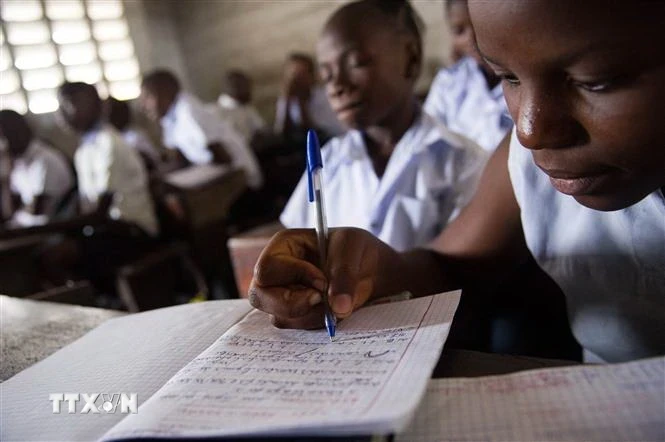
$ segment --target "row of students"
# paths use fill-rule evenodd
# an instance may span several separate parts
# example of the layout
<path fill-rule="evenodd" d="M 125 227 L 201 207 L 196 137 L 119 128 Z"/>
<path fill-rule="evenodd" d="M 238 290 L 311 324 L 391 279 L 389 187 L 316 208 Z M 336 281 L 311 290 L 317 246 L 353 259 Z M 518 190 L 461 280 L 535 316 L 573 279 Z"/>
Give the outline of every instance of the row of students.
<path fill-rule="evenodd" d="M 407 290 L 419 296 L 480 283 L 494 285 L 530 254 L 565 293 L 572 332 L 583 347 L 585 360 L 615 362 L 665 354 L 665 152 L 661 119 L 665 94 L 663 58 L 665 8 L 661 2 L 621 2 L 522 0 L 495 2 L 469 0 L 469 12 L 482 58 L 500 78 L 515 128 L 496 150 L 487 165 L 475 196 L 457 218 L 426 248 L 401 253 L 362 229 L 342 228 L 331 231 L 328 256 L 331 309 L 342 319 L 370 300 Z M 321 292 L 327 276 L 315 263 L 317 242 L 313 230 L 282 231 L 273 238 L 260 257 L 250 292 L 250 303 L 272 315 L 274 324 L 283 327 L 313 328 L 322 326 Z M 332 35 L 342 42 L 345 28 L 355 23 L 353 11 L 380 8 L 375 2 L 365 0 L 342 7 L 327 24 L 319 48 Z M 372 56 L 351 58 L 349 68 L 363 71 L 376 59 Z M 379 33 L 378 20 L 366 20 L 354 29 L 367 28 Z"/>

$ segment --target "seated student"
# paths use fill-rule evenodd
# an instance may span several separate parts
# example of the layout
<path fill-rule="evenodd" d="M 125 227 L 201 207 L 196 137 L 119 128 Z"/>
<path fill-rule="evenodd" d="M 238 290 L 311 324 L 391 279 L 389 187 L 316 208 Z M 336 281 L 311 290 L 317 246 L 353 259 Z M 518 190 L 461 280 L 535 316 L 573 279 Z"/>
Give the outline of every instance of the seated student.
<path fill-rule="evenodd" d="M 353 130 L 333 139 L 322 150 L 324 169 L 328 223 L 332 226 L 353 226 L 367 229 L 399 251 L 428 243 L 447 224 L 470 199 L 485 162 L 487 154 L 471 142 L 450 132 L 421 110 L 414 92 L 414 85 L 419 75 L 422 57 L 422 43 L 414 12 L 408 2 L 381 2 L 377 0 L 364 0 L 342 7 L 327 21 L 318 44 L 319 66 L 329 99 L 339 118 Z M 283 225 L 290 228 L 315 226 L 315 220 L 307 196 L 307 178 L 304 174 L 280 218 Z"/>
<path fill-rule="evenodd" d="M 290 53 L 284 65 L 282 89 L 276 105 L 275 126 L 275 133 L 282 135 L 289 140 L 305 140 L 304 135 L 308 129 L 316 129 L 323 140 L 344 133 L 345 129 L 335 115 L 328 101 L 324 88 L 316 85 L 316 72 L 314 60 L 308 55 L 300 53 Z"/>
<path fill-rule="evenodd" d="M 449 24 L 453 38 L 453 57 L 457 62 L 454 66 L 440 70 L 432 83 L 423 109 L 441 121 L 450 129 L 471 139 L 490 152 L 494 151 L 507 132 L 511 129 L 513 124 L 508 114 L 506 104 L 498 78 L 489 66 L 481 57 L 476 48 L 475 35 L 469 17 L 467 0 L 445 0 Z"/>
<path fill-rule="evenodd" d="M 583 347 L 586 361 L 618 362 L 665 354 L 665 130 L 661 115 L 665 111 L 664 6 L 659 2 L 625 2 L 524 0 L 507 2 L 468 1 L 480 51 L 502 80 L 508 106 L 517 127 L 491 157 L 475 197 L 457 219 L 431 244 L 430 249 L 399 254 L 367 232 L 355 228 L 331 230 L 328 252 L 331 308 L 342 319 L 371 299 L 407 290 L 418 296 L 476 284 L 495 284 L 530 253 L 565 293 L 572 332 Z M 316 266 L 316 238 L 312 230 L 295 230 L 278 233 L 264 251 L 257 265 L 250 297 L 252 304 L 273 315 L 275 324 L 286 327 L 316 327 L 322 325 L 321 291 L 326 277 Z"/>
<path fill-rule="evenodd" d="M 24 117 L 11 110 L 1 110 L 0 115 L 0 183 L 0 197 L 3 201 L 2 218 L 17 226 L 26 226 L 44 224 L 57 215 L 66 216 L 70 211 L 66 199 L 73 192 L 75 185 L 73 171 L 62 154 L 35 137 Z"/>
<path fill-rule="evenodd" d="M 263 180 L 262 174 L 255 157 L 241 136 L 214 111 L 207 108 L 195 97 L 181 90 L 180 83 L 172 73 L 164 70 L 156 70 L 144 76 L 142 83 L 141 103 L 149 118 L 161 123 L 163 134 L 163 144 L 168 148 L 178 152 L 184 164 L 200 165 L 214 163 L 230 163 L 246 172 L 249 188 L 256 189 L 261 187 Z"/>
<path fill-rule="evenodd" d="M 143 160 L 146 167 L 149 171 L 156 170 L 161 162 L 158 150 L 144 131 L 132 124 L 132 117 L 130 105 L 127 101 L 121 101 L 109 96 L 105 103 L 108 121 L 122 136 L 127 145 L 135 149 L 140 155 Z"/>
<path fill-rule="evenodd" d="M 63 84 L 59 90 L 60 109 L 66 123 L 81 135 L 81 143 L 75 152 L 74 163 L 78 179 L 81 212 L 85 214 L 95 211 L 108 198 L 113 199 L 108 213 L 111 218 L 135 224 L 149 235 L 157 235 L 158 227 L 148 186 L 147 173 L 138 152 L 128 146 L 117 131 L 102 120 L 102 102 L 94 86 L 79 82 Z"/>
<path fill-rule="evenodd" d="M 231 70 L 226 73 L 224 80 L 223 92 L 218 99 L 217 103 L 219 111 L 223 119 L 231 124 L 234 129 L 244 138 L 247 144 L 251 146 L 251 142 L 255 135 L 266 130 L 266 123 L 255 108 L 251 103 L 252 97 L 252 82 L 249 76 L 241 70 Z"/>

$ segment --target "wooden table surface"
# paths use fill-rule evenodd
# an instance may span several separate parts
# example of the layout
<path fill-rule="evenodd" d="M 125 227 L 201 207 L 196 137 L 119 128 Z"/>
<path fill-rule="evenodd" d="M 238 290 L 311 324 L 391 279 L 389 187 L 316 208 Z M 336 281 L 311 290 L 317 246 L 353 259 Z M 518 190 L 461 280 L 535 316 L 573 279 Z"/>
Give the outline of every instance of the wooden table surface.
<path fill-rule="evenodd" d="M 0 346 L 1 350 L 0 375 L 0 382 L 41 360 L 80 337 L 106 320 L 126 313 L 110 310 L 31 300 L 0 295 Z M 484 353 L 463 350 L 445 349 L 434 373 L 434 377 L 470 377 L 508 373 L 522 370 L 575 364 L 576 362 Z"/>

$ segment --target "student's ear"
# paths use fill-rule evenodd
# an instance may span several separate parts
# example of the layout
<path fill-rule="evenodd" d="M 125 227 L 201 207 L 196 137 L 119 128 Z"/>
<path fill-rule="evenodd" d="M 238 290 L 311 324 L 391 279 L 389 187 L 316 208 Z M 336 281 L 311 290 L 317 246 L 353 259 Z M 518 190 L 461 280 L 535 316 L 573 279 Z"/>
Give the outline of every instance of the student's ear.
<path fill-rule="evenodd" d="M 415 81 L 417 80 L 420 74 L 421 67 L 422 61 L 422 52 L 420 46 L 414 41 L 408 41 L 406 45 L 407 61 L 405 75 L 406 78 Z"/>

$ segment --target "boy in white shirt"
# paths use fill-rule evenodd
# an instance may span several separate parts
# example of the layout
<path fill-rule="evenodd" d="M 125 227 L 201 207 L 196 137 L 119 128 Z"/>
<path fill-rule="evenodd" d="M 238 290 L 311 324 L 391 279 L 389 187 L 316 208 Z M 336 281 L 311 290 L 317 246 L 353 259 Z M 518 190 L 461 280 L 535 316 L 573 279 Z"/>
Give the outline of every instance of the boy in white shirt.
<path fill-rule="evenodd" d="M 65 121 L 81 135 L 81 143 L 75 152 L 74 162 L 78 179 L 78 187 L 82 212 L 87 213 L 94 211 L 108 199 L 113 199 L 109 211 L 111 218 L 135 224 L 149 235 L 156 235 L 159 230 L 148 185 L 147 173 L 138 152 L 128 146 L 116 130 L 102 121 L 102 102 L 94 86 L 83 83 L 65 83 L 59 89 L 60 108 Z"/>
<path fill-rule="evenodd" d="M 218 110 L 223 119 L 231 124 L 234 129 L 244 138 L 247 144 L 251 146 L 251 143 L 255 135 L 265 131 L 267 126 L 265 122 L 256 109 L 251 103 L 252 97 L 252 83 L 250 77 L 240 70 L 231 70 L 226 73 L 224 81 L 224 93 L 220 95 L 217 101 Z"/>
<path fill-rule="evenodd" d="M 10 110 L 1 110 L 0 115 L 0 190 L 2 202 L 2 218 L 15 225 L 26 226 L 44 224 L 58 215 L 63 216 L 70 214 L 72 205 L 67 205 L 66 199 L 73 191 L 75 186 L 73 172 L 63 155 L 40 140 L 34 137 L 33 132 L 22 115 Z"/>
<path fill-rule="evenodd" d="M 199 165 L 217 163 L 223 164 L 228 163 L 245 171 L 249 188 L 259 189 L 264 181 L 257 160 L 242 137 L 214 111 L 209 109 L 195 97 L 181 90 L 180 83 L 170 71 L 156 70 L 144 76 L 142 83 L 141 104 L 149 118 L 161 123 L 163 134 L 163 144 L 168 148 L 179 152 L 181 163 Z"/>

